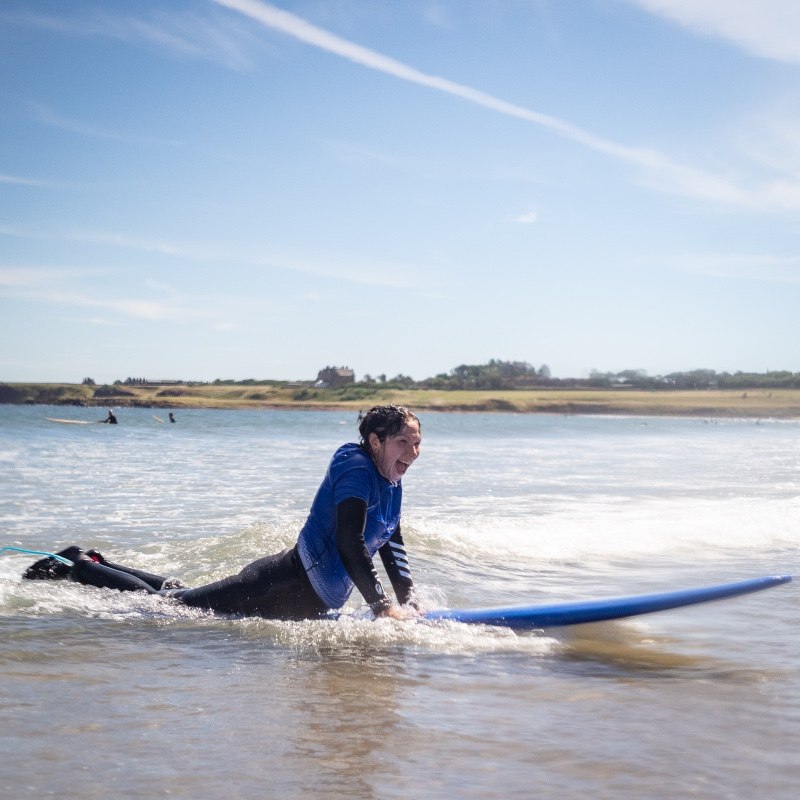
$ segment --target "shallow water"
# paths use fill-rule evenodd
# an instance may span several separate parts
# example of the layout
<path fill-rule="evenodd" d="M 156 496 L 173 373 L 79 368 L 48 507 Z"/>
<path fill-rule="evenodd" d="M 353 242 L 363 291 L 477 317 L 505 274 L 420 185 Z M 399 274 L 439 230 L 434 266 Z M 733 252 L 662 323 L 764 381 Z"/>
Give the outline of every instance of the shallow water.
<path fill-rule="evenodd" d="M 293 623 L 216 618 L 154 598 L 18 578 L 31 558 L 7 553 L 0 558 L 0 788 L 5 796 L 77 798 L 255 798 L 347 795 L 356 798 L 677 798 L 794 798 L 800 779 L 800 648 L 796 632 L 798 583 L 746 597 L 619 622 L 529 635 L 471 625 L 366 622 L 354 597 L 345 621 Z M 429 606 L 480 606 L 597 597 L 709 584 L 776 573 L 798 574 L 800 423 L 435 413 L 423 415 L 423 454 L 405 479 L 404 531 L 418 586 Z M 104 416 L 93 409 L 0 406 L 0 544 L 50 551 L 73 543 L 98 548 L 114 559 L 197 584 L 229 574 L 256 557 L 292 545 L 334 447 L 355 435 L 355 415 L 345 412 L 180 410 L 175 425 L 161 424 L 148 409 L 121 409 L 119 426 L 58 424 L 45 417 L 93 420 Z"/>

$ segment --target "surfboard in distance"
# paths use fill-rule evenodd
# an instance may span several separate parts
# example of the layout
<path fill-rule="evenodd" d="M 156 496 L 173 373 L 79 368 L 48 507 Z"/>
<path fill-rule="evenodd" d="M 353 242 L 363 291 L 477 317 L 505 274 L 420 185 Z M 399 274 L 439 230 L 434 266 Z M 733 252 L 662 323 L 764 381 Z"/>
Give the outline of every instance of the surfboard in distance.
<path fill-rule="evenodd" d="M 96 424 L 92 421 L 78 420 L 67 419 L 53 418 L 46 418 L 46 420 L 57 423 L 66 424 L 87 425 L 92 424 Z"/>
<path fill-rule="evenodd" d="M 432 610 L 425 613 L 424 618 L 428 620 L 451 620 L 466 623 L 500 626 L 523 630 L 532 630 L 612 620 L 661 611 L 738 596 L 767 589 L 791 581 L 793 577 L 786 575 L 769 576 L 698 588 L 594 600 L 550 604 L 491 608 L 450 610 Z"/>
<path fill-rule="evenodd" d="M 154 420 L 155 420 L 159 423 L 164 424 L 164 420 L 160 417 L 156 415 L 152 415 Z"/>

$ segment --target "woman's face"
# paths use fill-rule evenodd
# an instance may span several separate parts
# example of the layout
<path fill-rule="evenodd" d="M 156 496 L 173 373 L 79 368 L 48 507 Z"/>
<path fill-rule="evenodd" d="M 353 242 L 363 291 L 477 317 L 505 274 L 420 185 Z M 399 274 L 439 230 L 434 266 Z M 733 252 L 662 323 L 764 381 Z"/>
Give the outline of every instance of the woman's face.
<path fill-rule="evenodd" d="M 382 443 L 374 432 L 369 435 L 369 443 L 373 458 L 378 470 L 383 477 L 394 483 L 399 481 L 419 455 L 421 436 L 419 425 L 416 420 L 410 420 L 395 436 L 387 436 Z"/>

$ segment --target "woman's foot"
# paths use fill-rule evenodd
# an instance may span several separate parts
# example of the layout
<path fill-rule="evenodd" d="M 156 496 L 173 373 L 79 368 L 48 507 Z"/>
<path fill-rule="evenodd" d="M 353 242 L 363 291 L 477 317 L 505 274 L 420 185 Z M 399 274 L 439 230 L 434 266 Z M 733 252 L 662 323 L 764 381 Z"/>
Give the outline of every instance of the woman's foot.
<path fill-rule="evenodd" d="M 56 580 L 65 579 L 69 576 L 70 570 L 70 566 L 55 558 L 51 557 L 46 557 L 29 566 L 22 576 L 24 579 L 35 580 Z M 70 546 L 55 554 L 73 562 L 80 558 L 83 552 L 78 546 Z"/>

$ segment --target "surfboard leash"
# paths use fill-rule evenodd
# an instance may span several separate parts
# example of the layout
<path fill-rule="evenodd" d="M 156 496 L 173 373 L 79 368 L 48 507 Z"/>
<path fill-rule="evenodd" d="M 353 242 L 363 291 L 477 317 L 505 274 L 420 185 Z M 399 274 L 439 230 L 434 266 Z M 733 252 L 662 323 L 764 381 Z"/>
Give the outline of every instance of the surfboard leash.
<path fill-rule="evenodd" d="M 50 557 L 70 567 L 74 566 L 74 562 L 60 555 L 50 552 L 22 548 L 11 546 L 0 547 L 0 552 L 8 551 L 12 551 L 25 554 L 45 556 L 46 557 Z"/>

